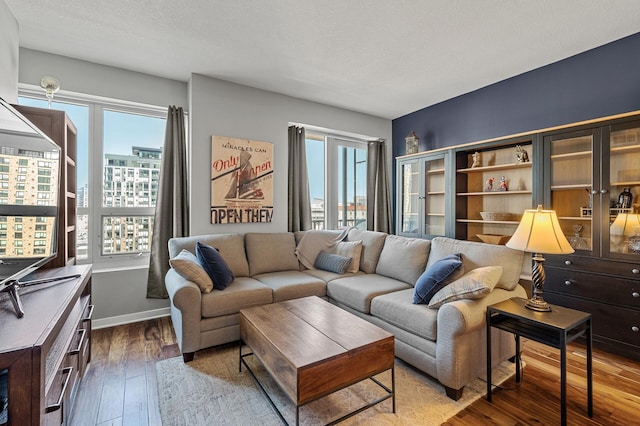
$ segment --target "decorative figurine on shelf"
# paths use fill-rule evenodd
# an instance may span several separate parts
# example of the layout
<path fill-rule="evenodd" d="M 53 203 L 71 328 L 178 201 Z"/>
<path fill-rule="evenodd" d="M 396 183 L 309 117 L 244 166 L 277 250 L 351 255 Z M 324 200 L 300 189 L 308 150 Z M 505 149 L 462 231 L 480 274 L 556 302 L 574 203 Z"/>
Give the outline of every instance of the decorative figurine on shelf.
<path fill-rule="evenodd" d="M 472 154 L 472 161 L 471 168 L 479 167 L 481 166 L 481 162 L 480 153 L 477 151 Z"/>
<path fill-rule="evenodd" d="M 508 191 L 508 187 L 506 178 L 505 176 L 501 176 L 500 181 L 500 185 L 499 190 L 502 191 Z"/>
<path fill-rule="evenodd" d="M 520 145 L 516 145 L 516 157 L 517 163 L 525 163 L 530 161 L 529 158 L 527 151 Z"/>
<path fill-rule="evenodd" d="M 485 191 L 493 191 L 493 185 L 494 179 L 493 177 L 489 177 L 491 178 L 487 179 L 485 186 Z"/>

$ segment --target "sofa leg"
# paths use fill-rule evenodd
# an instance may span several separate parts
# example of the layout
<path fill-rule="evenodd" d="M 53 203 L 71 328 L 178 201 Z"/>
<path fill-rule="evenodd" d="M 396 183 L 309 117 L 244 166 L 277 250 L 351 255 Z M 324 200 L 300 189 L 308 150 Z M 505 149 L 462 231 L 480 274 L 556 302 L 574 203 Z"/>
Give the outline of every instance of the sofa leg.
<path fill-rule="evenodd" d="M 189 362 L 193 360 L 195 355 L 195 352 L 190 352 L 188 353 L 183 353 L 183 359 L 184 363 L 185 363 Z"/>
<path fill-rule="evenodd" d="M 446 393 L 447 396 L 452 399 L 456 401 L 460 399 L 462 396 L 464 387 L 463 387 L 459 389 L 455 389 L 445 386 L 444 386 Z"/>

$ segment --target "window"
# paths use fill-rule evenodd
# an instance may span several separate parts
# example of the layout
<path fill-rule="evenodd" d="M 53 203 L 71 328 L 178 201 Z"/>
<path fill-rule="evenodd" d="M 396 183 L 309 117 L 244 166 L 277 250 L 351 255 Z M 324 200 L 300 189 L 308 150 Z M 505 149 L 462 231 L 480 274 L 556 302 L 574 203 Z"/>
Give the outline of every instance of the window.
<path fill-rule="evenodd" d="M 152 116 L 105 109 L 103 113 L 104 128 L 103 145 L 104 158 L 102 188 L 102 206 L 105 213 L 102 217 L 102 254 L 136 253 L 149 251 L 150 242 L 147 236 L 141 243 L 140 232 L 149 236 L 153 228 L 153 216 L 157 195 L 159 174 L 166 121 L 164 117 Z"/>
<path fill-rule="evenodd" d="M 146 265 L 146 256 L 139 256 L 149 252 L 165 128 L 166 108 L 135 105 L 108 100 L 104 102 L 78 96 L 70 99 L 58 94 L 51 108 L 66 111 L 78 130 L 76 168 L 77 179 L 76 190 L 76 257 L 79 263 L 86 262 L 125 265 Z M 24 91 L 19 98 L 19 104 L 48 108 L 47 100 L 39 93 Z M 43 162 L 37 178 L 38 188 L 45 188 L 50 182 L 50 165 Z"/>
<path fill-rule="evenodd" d="M 306 148 L 311 204 L 313 229 L 336 229 L 342 227 L 354 226 L 361 229 L 366 229 L 366 223 L 367 187 L 366 183 L 367 159 L 367 144 L 365 140 L 358 140 L 336 136 L 330 136 L 306 131 Z"/>

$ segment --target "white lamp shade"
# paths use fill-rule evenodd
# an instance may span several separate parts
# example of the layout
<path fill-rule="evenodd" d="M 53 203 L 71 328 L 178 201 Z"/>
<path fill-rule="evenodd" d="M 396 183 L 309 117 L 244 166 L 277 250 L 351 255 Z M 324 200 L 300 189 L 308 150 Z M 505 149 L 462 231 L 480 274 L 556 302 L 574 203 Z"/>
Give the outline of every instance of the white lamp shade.
<path fill-rule="evenodd" d="M 527 252 L 546 254 L 566 254 L 573 253 L 574 250 L 569 243 L 561 229 L 557 216 L 554 210 L 545 210 L 539 205 L 537 209 L 531 209 L 525 210 L 517 229 L 511 238 L 505 245 L 510 248 Z"/>
<path fill-rule="evenodd" d="M 610 227 L 610 234 L 613 235 L 632 236 L 640 226 L 640 215 L 634 214 L 621 213 L 616 216 L 616 218 Z"/>

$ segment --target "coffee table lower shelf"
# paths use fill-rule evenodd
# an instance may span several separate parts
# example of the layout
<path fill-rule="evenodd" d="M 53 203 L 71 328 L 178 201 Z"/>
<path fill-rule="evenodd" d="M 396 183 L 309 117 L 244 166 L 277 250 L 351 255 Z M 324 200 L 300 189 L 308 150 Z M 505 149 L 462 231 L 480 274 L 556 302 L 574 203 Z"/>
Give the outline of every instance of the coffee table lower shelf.
<path fill-rule="evenodd" d="M 391 389 L 374 377 L 370 377 L 360 381 L 361 382 L 368 379 L 371 380 L 384 390 L 386 394 L 370 402 L 363 406 L 340 417 L 326 424 L 327 426 L 337 424 L 391 398 L 392 400 L 392 412 L 395 413 L 395 374 L 394 367 L 390 368 L 391 376 Z M 289 425 L 286 419 L 254 372 L 244 358 L 254 355 L 254 352 L 242 353 L 243 343 L 240 339 L 239 348 L 239 357 L 240 361 L 239 366 L 239 372 L 242 372 L 242 364 L 247 369 L 262 392 L 266 397 L 268 401 L 284 424 Z M 299 412 L 300 408 L 326 396 L 324 395 L 300 405 L 296 405 L 296 413 L 295 424 L 299 426 Z M 340 390 L 339 388 L 336 392 Z"/>

